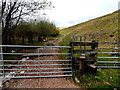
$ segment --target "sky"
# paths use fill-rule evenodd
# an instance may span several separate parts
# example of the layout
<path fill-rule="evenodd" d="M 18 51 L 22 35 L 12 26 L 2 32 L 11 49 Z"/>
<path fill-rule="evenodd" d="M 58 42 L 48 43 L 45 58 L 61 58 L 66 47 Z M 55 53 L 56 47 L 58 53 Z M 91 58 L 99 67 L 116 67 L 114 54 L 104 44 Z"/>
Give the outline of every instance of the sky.
<path fill-rule="evenodd" d="M 120 0 L 49 0 L 52 1 L 53 6 L 54 6 L 56 7 L 50 10 L 45 10 L 44 12 L 48 15 L 45 15 L 46 18 L 51 21 L 54 22 L 57 27 L 68 27 L 76 24 L 81 23 L 88 20 L 102 16 L 113 12 L 117 10 L 118 10 L 118 3 Z"/>

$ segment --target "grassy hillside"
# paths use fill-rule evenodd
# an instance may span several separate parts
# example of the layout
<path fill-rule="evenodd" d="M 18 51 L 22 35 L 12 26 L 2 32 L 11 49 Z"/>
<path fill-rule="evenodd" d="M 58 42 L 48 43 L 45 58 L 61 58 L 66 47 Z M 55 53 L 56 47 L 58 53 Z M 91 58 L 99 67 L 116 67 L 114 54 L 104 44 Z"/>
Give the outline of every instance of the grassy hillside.
<path fill-rule="evenodd" d="M 63 45 L 69 45 L 69 41 L 70 42 L 74 40 L 71 38 L 73 35 L 79 38 L 81 37 L 79 36 L 85 36 L 87 40 L 88 41 L 97 40 L 95 41 L 104 42 L 113 42 L 118 41 L 118 14 L 120 13 L 120 9 L 119 11 L 114 12 L 110 14 L 97 18 L 81 23 L 74 26 L 69 27 L 61 30 L 60 33 L 61 35 L 65 36 L 60 44 Z M 74 82 L 77 84 L 81 87 L 83 88 L 111 88 L 109 89 L 107 90 L 114 90 L 112 88 L 119 88 L 120 79 L 119 78 L 118 69 L 97 69 L 97 75 L 95 76 L 91 75 L 89 72 L 85 72 L 84 75 L 83 75 L 80 83 Z M 115 45 L 109 44 L 99 44 L 103 47 L 110 47 Z M 99 54 L 97 56 L 105 57 L 109 57 L 112 55 L 103 54 Z M 100 62 L 100 60 L 105 61 L 112 61 L 116 59 L 99 59 Z M 113 50 L 111 49 L 104 52 L 109 52 Z M 77 77 L 81 77 L 78 75 L 74 76 Z M 104 64 L 103 66 L 106 65 L 108 64 Z M 98 89 L 96 90 L 100 90 L 102 89 Z M 79 54 L 78 57 L 80 56 Z M 63 50 L 62 52 L 64 52 Z"/>
<path fill-rule="evenodd" d="M 62 30 L 66 28 L 67 27 L 58 27 L 57 30 Z"/>
<path fill-rule="evenodd" d="M 77 36 L 79 38 L 81 36 L 86 36 L 87 40 L 92 41 L 90 40 L 105 41 L 117 41 L 118 37 L 118 13 L 120 13 L 120 9 L 119 11 L 114 12 L 110 14 L 97 18 L 81 23 L 71 27 L 66 28 L 60 31 L 60 34 L 63 35 L 67 35 L 66 37 L 73 35 Z"/>

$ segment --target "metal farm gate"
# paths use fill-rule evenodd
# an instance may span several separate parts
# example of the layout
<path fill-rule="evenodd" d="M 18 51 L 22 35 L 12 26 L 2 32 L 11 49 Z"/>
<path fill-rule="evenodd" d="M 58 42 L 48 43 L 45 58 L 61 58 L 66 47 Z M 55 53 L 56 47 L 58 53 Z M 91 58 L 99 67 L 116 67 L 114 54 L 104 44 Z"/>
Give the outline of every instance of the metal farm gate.
<path fill-rule="evenodd" d="M 120 44 L 120 42 L 98 42 L 92 41 L 94 42 L 72 42 L 71 41 L 70 46 L 31 46 L 11 45 L 0 45 L 0 79 L 3 83 L 4 81 L 4 80 L 12 78 L 32 78 L 59 77 L 73 76 L 74 78 L 76 72 L 81 74 L 82 75 L 85 68 L 92 68 L 92 72 L 96 72 L 96 70 L 100 68 L 103 69 L 109 69 L 107 68 L 115 69 L 119 69 L 120 67 L 120 60 L 119 62 L 120 56 L 120 48 L 118 44 Z M 62 53 L 62 52 L 66 52 L 67 53 Z M 57 59 L 60 58 L 60 60 Z"/>
<path fill-rule="evenodd" d="M 30 46 L 12 45 L 1 45 L 0 47 L 1 51 L 0 56 L 1 54 L 0 67 L 0 78 L 4 80 L 4 79 L 15 78 L 33 78 L 50 77 L 61 77 L 72 76 L 71 57 L 71 53 L 65 52 L 67 53 L 58 53 L 57 49 L 58 50 L 65 50 L 67 51 L 72 47 L 68 46 Z M 56 60 L 58 56 L 62 57 L 61 60 Z"/>
<path fill-rule="evenodd" d="M 120 69 L 120 60 L 119 62 L 120 56 L 120 48 L 118 44 L 120 44 L 120 42 L 99 42 L 91 41 L 93 42 L 88 42 L 84 41 L 86 42 L 71 42 L 71 47 L 72 63 L 73 77 L 79 74 L 82 75 L 84 74 L 84 71 L 89 70 L 95 75 L 96 75 L 97 68 L 98 69 Z"/>
<path fill-rule="evenodd" d="M 108 68 L 115 69 L 120 69 L 120 47 L 119 46 L 120 42 L 98 42 L 98 47 L 99 45 L 98 50 L 97 55 L 98 53 L 97 58 L 97 68 L 106 69 L 110 69 Z"/>

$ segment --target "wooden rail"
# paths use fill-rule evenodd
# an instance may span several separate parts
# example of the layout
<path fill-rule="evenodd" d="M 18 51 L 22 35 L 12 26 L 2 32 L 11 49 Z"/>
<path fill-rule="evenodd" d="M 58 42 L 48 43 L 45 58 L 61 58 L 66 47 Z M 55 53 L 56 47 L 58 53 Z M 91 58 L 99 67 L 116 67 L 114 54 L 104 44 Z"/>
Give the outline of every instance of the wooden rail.
<path fill-rule="evenodd" d="M 72 51 L 70 52 L 72 55 L 72 60 L 73 76 L 76 72 L 78 75 L 78 73 L 82 75 L 83 75 L 84 71 L 88 70 L 92 72 L 95 76 L 96 74 L 97 68 L 107 69 L 111 68 L 112 69 L 120 69 L 120 67 L 118 65 L 120 62 L 116 61 L 97 61 L 97 59 L 119 59 L 120 52 L 99 52 L 100 49 L 113 49 L 117 50 L 115 49 L 120 49 L 119 47 L 112 47 L 98 48 L 98 44 L 110 43 L 111 44 L 119 44 L 120 42 L 97 42 L 94 41 L 90 42 L 71 42 L 70 46 L 71 48 L 70 50 Z M 95 64 L 100 64 L 98 63 L 103 64 L 101 63 L 105 64 L 104 63 L 112 64 L 116 64 L 118 66 L 99 66 Z M 115 56 L 104 57 L 100 57 L 96 56 L 99 54 L 111 54 L 112 56 L 112 54 Z M 77 57 L 74 55 L 77 54 Z M 119 56 L 116 56 L 117 55 Z"/>
<path fill-rule="evenodd" d="M 77 73 L 76 72 L 80 74 L 80 75 L 84 75 L 83 74 L 85 70 L 89 70 L 93 72 L 94 76 L 96 73 L 97 68 L 95 64 L 97 58 L 97 54 L 98 42 L 93 41 L 91 42 L 71 42 L 70 46 L 71 48 L 72 60 L 73 74 Z M 79 56 L 75 57 L 74 54 L 79 54 L 77 53 L 81 54 Z M 82 48 L 83 47 L 85 48 Z"/>

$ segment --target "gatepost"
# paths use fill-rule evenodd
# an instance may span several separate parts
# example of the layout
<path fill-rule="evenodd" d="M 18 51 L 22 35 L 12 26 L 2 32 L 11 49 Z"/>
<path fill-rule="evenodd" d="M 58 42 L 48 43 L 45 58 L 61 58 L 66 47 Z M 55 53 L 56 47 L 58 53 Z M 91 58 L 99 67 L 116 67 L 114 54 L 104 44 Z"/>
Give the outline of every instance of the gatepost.
<path fill-rule="evenodd" d="M 1 19 L 0 21 L 0 45 L 2 45 L 2 32 L 1 23 Z M 0 54 L 1 52 L 0 57 L 0 65 L 2 65 L 2 47 L 0 47 Z M 1 89 L 2 85 L 2 77 L 1 79 L 2 75 L 2 74 L 0 74 L 0 87 Z M 2 72 L 2 70 L 0 70 L 0 73 L 3 73 Z M 0 66 L 0 69 L 2 69 L 2 66 Z"/>

